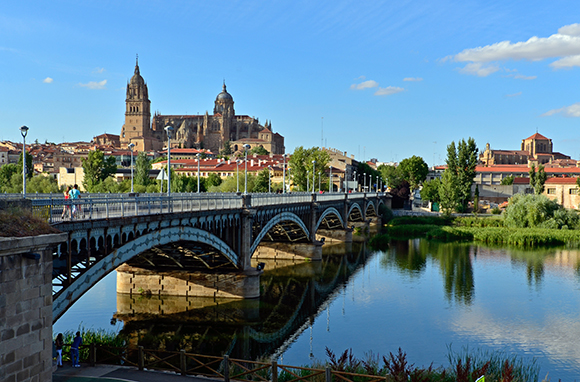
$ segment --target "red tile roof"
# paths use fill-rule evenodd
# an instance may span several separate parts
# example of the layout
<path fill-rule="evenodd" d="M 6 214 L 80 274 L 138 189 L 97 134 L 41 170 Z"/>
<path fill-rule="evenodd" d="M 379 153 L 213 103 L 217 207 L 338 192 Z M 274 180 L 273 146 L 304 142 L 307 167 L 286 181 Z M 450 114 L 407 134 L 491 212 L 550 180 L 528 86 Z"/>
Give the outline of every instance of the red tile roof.
<path fill-rule="evenodd" d="M 538 133 L 535 133 L 535 134 L 531 136 L 524 140 L 536 139 L 537 140 L 549 140 L 549 139 L 542 135 Z"/>

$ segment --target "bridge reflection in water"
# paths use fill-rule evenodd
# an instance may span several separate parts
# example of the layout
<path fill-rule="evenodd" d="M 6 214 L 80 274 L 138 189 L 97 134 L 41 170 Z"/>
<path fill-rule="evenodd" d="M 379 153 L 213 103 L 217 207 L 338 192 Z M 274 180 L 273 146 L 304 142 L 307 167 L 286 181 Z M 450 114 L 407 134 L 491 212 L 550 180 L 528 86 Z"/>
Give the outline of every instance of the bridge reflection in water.
<path fill-rule="evenodd" d="M 113 318 L 125 322 L 120 334 L 128 337 L 131 346 L 141 346 L 145 348 L 175 351 L 184 350 L 191 353 L 215 355 L 227 354 L 234 358 L 251 359 L 267 358 L 283 350 L 291 340 L 304 330 L 325 307 L 356 270 L 366 262 L 369 252 L 364 243 L 330 245 L 324 249 L 322 261 L 314 262 L 271 261 L 267 263 L 260 283 L 261 299 L 242 300 L 238 299 L 219 299 L 192 297 L 117 294 L 117 312 Z"/>

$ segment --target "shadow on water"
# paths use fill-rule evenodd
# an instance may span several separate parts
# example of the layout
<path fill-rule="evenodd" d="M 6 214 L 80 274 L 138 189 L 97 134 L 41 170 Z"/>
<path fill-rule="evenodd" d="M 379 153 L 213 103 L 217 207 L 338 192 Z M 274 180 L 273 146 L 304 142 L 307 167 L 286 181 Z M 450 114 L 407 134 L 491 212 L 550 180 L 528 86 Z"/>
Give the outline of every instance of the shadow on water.
<path fill-rule="evenodd" d="M 214 355 L 228 355 L 234 358 L 253 359 L 268 358 L 291 337 L 301 330 L 318 312 L 323 304 L 348 281 L 349 277 L 367 260 L 369 254 L 364 244 L 338 244 L 325 247 L 322 260 L 317 262 L 265 261 L 265 271 L 261 278 L 261 298 L 253 300 L 245 300 L 157 296 L 117 294 L 117 312 L 113 319 L 124 321 L 124 326 L 120 333 L 128 339 L 130 345 L 153 349 L 176 351 L 183 349 L 187 352 Z"/>

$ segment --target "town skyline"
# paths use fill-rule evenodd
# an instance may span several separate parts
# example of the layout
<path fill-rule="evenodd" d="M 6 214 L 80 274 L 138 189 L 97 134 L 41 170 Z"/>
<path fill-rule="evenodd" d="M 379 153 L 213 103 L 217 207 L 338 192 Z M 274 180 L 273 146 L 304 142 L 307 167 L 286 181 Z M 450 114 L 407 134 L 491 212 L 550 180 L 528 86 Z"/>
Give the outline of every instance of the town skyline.
<path fill-rule="evenodd" d="M 236 113 L 259 117 L 261 122 L 272 121 L 272 130 L 286 137 L 286 151 L 290 153 L 298 146 L 338 148 L 361 160 L 398 161 L 416 154 L 430 165 L 444 163 L 447 144 L 472 136 L 482 151 L 488 141 L 493 149 L 511 149 L 536 131 L 554 141 L 554 150 L 580 158 L 578 123 L 580 107 L 576 86 L 580 79 L 580 29 L 573 1 L 562 1 L 556 6 L 539 2 L 477 3 L 453 4 L 441 0 L 427 5 L 375 3 L 371 5 L 343 3 L 276 3 L 247 2 L 224 5 L 173 1 L 166 3 L 98 2 L 81 4 L 58 1 L 47 8 L 37 1 L 7 4 L 0 13 L 3 22 L 0 31 L 1 67 L 6 74 L 0 83 L 3 123 L 0 139 L 21 142 L 19 127 L 26 124 L 30 129 L 26 142 L 64 142 L 87 141 L 103 133 L 119 134 L 124 118 L 126 83 L 132 76 L 136 53 L 149 89 L 152 113 L 173 114 L 210 114 L 224 79 L 236 103 Z"/>

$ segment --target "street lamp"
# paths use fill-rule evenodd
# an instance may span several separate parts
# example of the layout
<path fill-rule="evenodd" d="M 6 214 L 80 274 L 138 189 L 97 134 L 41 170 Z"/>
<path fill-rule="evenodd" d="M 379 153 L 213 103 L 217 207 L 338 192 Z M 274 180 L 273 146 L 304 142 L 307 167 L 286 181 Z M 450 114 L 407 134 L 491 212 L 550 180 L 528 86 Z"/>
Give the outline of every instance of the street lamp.
<path fill-rule="evenodd" d="M 270 170 L 271 172 L 272 166 L 270 165 L 268 165 L 268 177 L 269 175 L 268 184 L 268 193 L 271 193 L 271 175 Z"/>
<path fill-rule="evenodd" d="M 200 153 L 198 153 L 196 154 L 197 158 L 197 193 L 200 193 L 200 157 L 201 157 Z"/>
<path fill-rule="evenodd" d="M 369 174 L 369 192 L 372 192 L 372 174 Z"/>
<path fill-rule="evenodd" d="M 307 191 L 306 189 L 307 193 L 310 189 L 309 186 L 309 170 L 307 170 Z"/>
<path fill-rule="evenodd" d="M 168 172 L 168 180 L 167 195 L 170 196 L 171 190 L 171 181 L 170 177 L 171 177 L 170 156 L 170 142 L 174 128 L 171 126 L 167 126 L 164 128 L 167 134 L 168 138 L 168 144 L 167 148 L 168 156 L 167 164 Z"/>
<path fill-rule="evenodd" d="M 22 156 L 23 168 L 22 172 L 23 180 L 23 197 L 26 197 L 26 150 L 25 146 L 26 144 L 26 140 L 25 139 L 29 129 L 27 126 L 22 126 L 20 129 L 21 134 L 23 138 L 23 145 Z"/>
<path fill-rule="evenodd" d="M 321 176 L 322 172 L 320 171 L 318 172 L 319 178 L 319 193 L 321 190 Z"/>
<path fill-rule="evenodd" d="M 329 193 L 332 193 L 333 192 L 332 181 L 332 166 L 329 166 L 330 170 L 329 181 Z"/>
<path fill-rule="evenodd" d="M 236 175 L 237 184 L 236 193 L 239 193 L 239 165 L 241 161 L 240 160 L 236 160 L 237 176 Z"/>
<path fill-rule="evenodd" d="M 357 187 L 356 189 L 357 185 L 356 178 L 356 172 L 357 174 L 356 170 L 354 170 L 353 181 L 355 183 L 354 186 L 355 187 L 354 190 L 356 193 Z"/>
<path fill-rule="evenodd" d="M 285 180 L 286 176 L 286 154 L 283 154 L 283 193 L 286 193 L 286 184 Z"/>
<path fill-rule="evenodd" d="M 379 177 L 377 174 L 376 178 L 376 182 L 375 191 L 378 192 L 379 190 Z"/>
<path fill-rule="evenodd" d="M 130 164 L 131 172 L 131 193 L 134 193 L 134 183 L 133 164 L 133 150 L 135 146 L 132 142 L 128 146 L 129 150 L 130 148 L 131 166 Z"/>
<path fill-rule="evenodd" d="M 315 170 L 316 160 L 314 160 L 312 161 L 313 165 L 313 184 L 312 193 L 316 192 L 315 191 L 315 174 L 316 176 Z"/>
<path fill-rule="evenodd" d="M 366 192 L 366 173 L 363 173 L 363 192 Z"/>
<path fill-rule="evenodd" d="M 245 173 L 244 194 L 247 194 L 247 156 L 248 150 L 250 147 L 250 145 L 248 144 L 244 144 L 243 146 L 245 153 Z"/>

